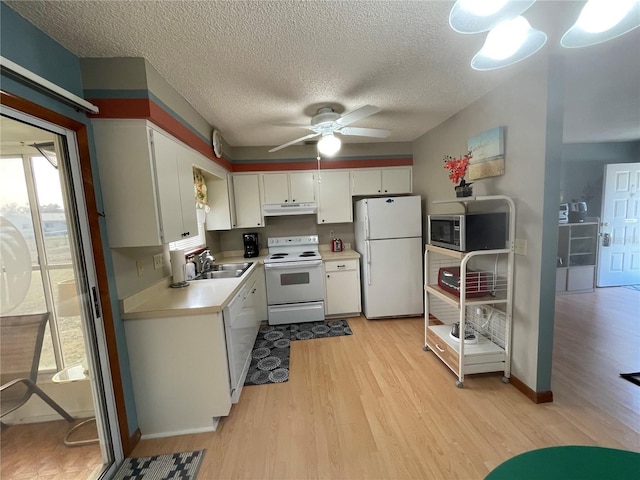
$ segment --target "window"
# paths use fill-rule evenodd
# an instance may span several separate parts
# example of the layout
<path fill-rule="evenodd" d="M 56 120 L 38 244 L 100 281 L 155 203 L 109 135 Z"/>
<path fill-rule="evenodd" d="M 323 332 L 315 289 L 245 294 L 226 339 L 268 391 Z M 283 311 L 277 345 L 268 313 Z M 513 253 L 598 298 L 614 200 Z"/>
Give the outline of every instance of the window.
<path fill-rule="evenodd" d="M 61 307 L 60 300 L 60 286 L 74 282 L 73 261 L 68 229 L 67 214 L 59 171 L 56 166 L 33 150 L 33 153 L 3 155 L 0 160 L 0 232 L 2 236 L 2 267 L 7 284 L 2 283 L 2 299 L 0 303 L 0 313 L 16 315 L 51 311 L 40 360 L 40 370 L 61 370 L 64 366 L 82 362 L 85 356 L 84 338 L 82 332 L 80 312 Z M 23 246 L 16 250 L 13 245 Z M 16 241 L 6 242 L 9 238 Z"/>
<path fill-rule="evenodd" d="M 203 209 L 196 209 L 198 228 L 198 234 L 187 239 L 169 243 L 169 250 L 193 250 L 206 245 L 205 228 L 205 217 Z"/>

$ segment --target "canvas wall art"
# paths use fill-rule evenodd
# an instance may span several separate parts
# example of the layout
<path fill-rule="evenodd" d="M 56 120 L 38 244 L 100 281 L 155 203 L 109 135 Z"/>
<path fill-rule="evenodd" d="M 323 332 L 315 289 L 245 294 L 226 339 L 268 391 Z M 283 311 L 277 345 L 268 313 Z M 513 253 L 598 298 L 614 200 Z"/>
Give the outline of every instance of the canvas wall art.
<path fill-rule="evenodd" d="M 473 155 L 471 159 L 468 172 L 470 180 L 475 180 L 487 177 L 499 176 L 504 174 L 504 127 L 497 127 L 493 129 L 471 138 L 468 141 L 468 149 Z"/>

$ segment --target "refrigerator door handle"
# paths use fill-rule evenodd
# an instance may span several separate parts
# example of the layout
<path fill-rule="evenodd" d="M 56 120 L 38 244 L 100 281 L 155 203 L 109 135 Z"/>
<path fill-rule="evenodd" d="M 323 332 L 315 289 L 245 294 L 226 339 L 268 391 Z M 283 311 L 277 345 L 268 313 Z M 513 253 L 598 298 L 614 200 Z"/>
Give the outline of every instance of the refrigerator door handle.
<path fill-rule="evenodd" d="M 367 283 L 370 287 L 371 283 L 371 271 L 370 273 L 371 265 L 371 253 L 370 242 L 368 241 L 366 242 L 367 256 L 366 275 L 367 279 Z"/>
<path fill-rule="evenodd" d="M 370 231 L 369 218 L 367 214 L 365 214 L 364 223 L 365 232 L 364 237 L 365 239 L 369 239 L 370 237 L 369 233 Z"/>

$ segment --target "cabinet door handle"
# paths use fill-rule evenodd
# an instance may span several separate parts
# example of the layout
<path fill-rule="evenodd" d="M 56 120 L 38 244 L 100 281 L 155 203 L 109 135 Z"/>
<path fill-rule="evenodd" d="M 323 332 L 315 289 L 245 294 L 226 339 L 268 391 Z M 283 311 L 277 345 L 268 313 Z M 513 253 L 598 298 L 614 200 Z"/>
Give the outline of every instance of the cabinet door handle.
<path fill-rule="evenodd" d="M 337 268 L 344 268 L 347 266 L 343 264 L 344 265 L 337 265 Z"/>
<path fill-rule="evenodd" d="M 440 345 L 436 343 L 435 345 L 437 349 L 438 350 L 442 353 L 446 352 L 445 351 L 441 346 L 440 348 Z"/>

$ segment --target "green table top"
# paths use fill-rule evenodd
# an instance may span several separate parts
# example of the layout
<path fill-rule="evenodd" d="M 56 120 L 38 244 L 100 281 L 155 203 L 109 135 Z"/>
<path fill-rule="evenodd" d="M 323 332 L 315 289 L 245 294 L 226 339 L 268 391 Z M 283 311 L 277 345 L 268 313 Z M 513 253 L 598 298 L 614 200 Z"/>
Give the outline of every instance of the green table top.
<path fill-rule="evenodd" d="M 504 462 L 489 473 L 485 480 L 628 480 L 640 480 L 640 453 L 616 449 L 592 446 L 560 446 L 540 449 L 527 452 L 516 456 Z"/>

